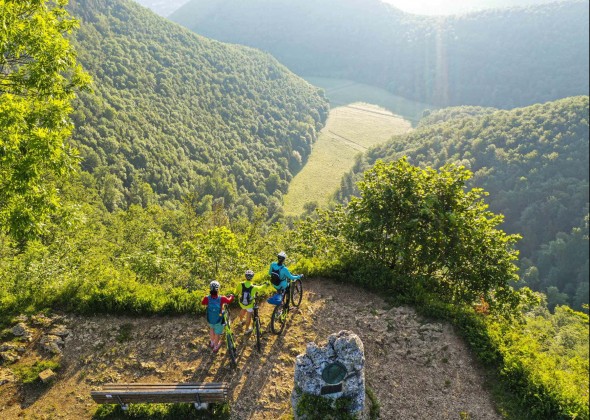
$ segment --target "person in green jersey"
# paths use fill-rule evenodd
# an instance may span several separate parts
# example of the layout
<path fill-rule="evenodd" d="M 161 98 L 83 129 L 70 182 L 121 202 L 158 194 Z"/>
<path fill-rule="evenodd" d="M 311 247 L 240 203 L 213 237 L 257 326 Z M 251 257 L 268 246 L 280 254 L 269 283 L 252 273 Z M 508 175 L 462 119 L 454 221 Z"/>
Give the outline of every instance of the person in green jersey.
<path fill-rule="evenodd" d="M 245 334 L 250 334 L 253 330 L 250 326 L 252 319 L 252 315 L 254 308 L 256 294 L 268 284 L 268 281 L 262 285 L 256 285 L 251 282 L 254 276 L 254 272 L 248 269 L 245 273 L 245 281 L 241 282 L 241 291 L 239 303 L 241 310 L 238 316 L 239 320 L 239 325 L 244 323 L 244 317 L 246 317 L 245 324 Z"/>

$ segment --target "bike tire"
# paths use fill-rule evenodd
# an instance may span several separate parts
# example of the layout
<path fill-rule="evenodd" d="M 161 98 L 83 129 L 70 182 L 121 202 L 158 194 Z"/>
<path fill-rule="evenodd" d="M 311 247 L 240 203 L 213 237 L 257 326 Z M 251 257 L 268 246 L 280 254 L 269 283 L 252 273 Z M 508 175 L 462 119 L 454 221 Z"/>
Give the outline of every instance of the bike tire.
<path fill-rule="evenodd" d="M 298 280 L 295 280 L 291 286 L 292 290 L 292 302 L 293 306 L 298 307 L 301 303 L 303 295 L 303 287 L 302 282 L 299 278 Z"/>
<path fill-rule="evenodd" d="M 258 352 L 260 353 L 261 351 L 261 334 L 262 336 L 261 330 L 260 321 L 257 317 L 255 321 L 256 342 L 256 347 Z"/>
<path fill-rule="evenodd" d="M 277 335 L 280 335 L 284 329 L 286 322 L 286 314 L 282 313 L 288 308 L 282 303 L 274 307 L 274 309 L 271 318 L 271 322 L 270 327 L 272 332 Z"/>

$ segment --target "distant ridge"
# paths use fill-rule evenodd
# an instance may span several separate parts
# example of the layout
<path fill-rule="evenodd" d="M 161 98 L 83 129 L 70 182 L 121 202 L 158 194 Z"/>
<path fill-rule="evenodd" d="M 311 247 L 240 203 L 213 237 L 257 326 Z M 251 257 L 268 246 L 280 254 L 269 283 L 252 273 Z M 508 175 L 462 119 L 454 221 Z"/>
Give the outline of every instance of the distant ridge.
<path fill-rule="evenodd" d="M 589 93 L 589 13 L 587 1 L 573 0 L 530 7 L 487 11 L 463 16 L 429 17 L 408 14 L 377 0 L 223 0 L 192 0 L 169 17 L 196 32 L 215 39 L 252 46 L 271 53 L 292 70 L 301 75 L 342 78 L 381 87 L 403 97 L 440 106 L 457 105 L 474 105 L 510 108 Z"/>

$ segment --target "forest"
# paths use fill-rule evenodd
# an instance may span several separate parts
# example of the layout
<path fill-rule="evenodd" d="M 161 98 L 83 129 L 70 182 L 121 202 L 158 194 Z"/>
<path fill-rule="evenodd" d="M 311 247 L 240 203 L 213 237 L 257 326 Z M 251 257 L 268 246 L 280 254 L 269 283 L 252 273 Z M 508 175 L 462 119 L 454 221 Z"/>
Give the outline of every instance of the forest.
<path fill-rule="evenodd" d="M 0 1 L 6 30 L 0 33 L 0 328 L 14 324 L 20 315 L 44 313 L 154 315 L 197 314 L 204 310 L 199 304 L 212 277 L 224 282 L 226 292 L 235 292 L 246 267 L 260 274 L 254 280 L 262 281 L 269 262 L 280 248 L 289 254 L 292 270 L 317 278 L 329 278 L 382 293 L 398 305 L 412 305 L 425 316 L 451 322 L 504 390 L 495 397 L 507 415 L 526 412 L 536 418 L 588 418 L 588 315 L 563 304 L 587 311 L 588 233 L 588 96 L 578 96 L 506 111 L 472 106 L 426 112 L 418 129 L 360 157 L 354 171 L 344 179 L 339 204 L 293 219 L 281 218 L 280 197 L 293 174 L 302 166 L 328 113 L 328 104 L 322 93 L 287 70 L 268 54 L 199 37 L 128 1 L 96 0 L 66 2 Z"/>
<path fill-rule="evenodd" d="M 505 216 L 502 228 L 508 232 L 521 234 L 523 239 L 519 243 L 521 276 L 527 285 L 550 295 L 550 305 L 567 304 L 579 310 L 588 302 L 588 220 L 589 158 L 588 97 L 575 97 L 559 101 L 506 111 L 474 107 L 457 107 L 432 112 L 420 121 L 419 128 L 408 135 L 396 137 L 383 146 L 375 148 L 358 160 L 354 170 L 343 179 L 338 199 L 343 202 L 356 193 L 356 181 L 362 177 L 362 173 L 378 160 L 392 161 L 406 155 L 413 164 L 438 168 L 450 162 L 463 165 L 474 173 L 470 185 L 484 188 L 489 194 L 488 200 L 491 210 Z"/>
<path fill-rule="evenodd" d="M 528 7 L 486 11 L 462 16 L 430 17 L 408 14 L 378 0 L 291 1 L 287 0 L 192 0 L 171 15 L 171 19 L 202 35 L 218 40 L 252 46 L 271 53 L 282 63 L 300 75 L 342 78 L 385 88 L 396 95 L 439 106 L 460 105 L 492 106 L 505 109 L 589 93 L 588 35 L 589 13 L 586 1 L 575 0 Z"/>
<path fill-rule="evenodd" d="M 203 207 L 211 207 L 213 197 L 251 217 L 257 204 L 273 208 L 273 216 L 281 213 L 281 197 L 292 177 L 304 164 L 327 116 L 328 105 L 318 90 L 292 74 L 269 55 L 248 48 L 227 45 L 197 36 L 159 17 L 130 1 L 77 0 L 70 3 L 69 10 L 82 23 L 73 40 L 80 63 L 93 79 L 92 92 L 81 92 L 76 101 L 72 118 L 75 125 L 73 144 L 80 152 L 83 170 L 92 174 L 101 199 L 109 210 L 124 209 L 133 203 L 178 202 L 189 194 Z"/>

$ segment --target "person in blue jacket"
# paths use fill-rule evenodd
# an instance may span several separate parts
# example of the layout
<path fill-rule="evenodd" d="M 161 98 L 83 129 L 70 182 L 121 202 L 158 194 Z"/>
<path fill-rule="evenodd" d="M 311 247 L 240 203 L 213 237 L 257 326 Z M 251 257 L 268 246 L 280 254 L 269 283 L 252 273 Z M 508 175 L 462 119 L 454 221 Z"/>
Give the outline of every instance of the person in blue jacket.
<path fill-rule="evenodd" d="M 286 253 L 282 250 L 277 256 L 277 262 L 273 262 L 270 266 L 269 273 L 271 279 L 271 283 L 278 293 L 283 291 L 287 288 L 289 280 L 295 280 L 299 279 L 303 277 L 303 275 L 293 275 L 284 264 L 286 257 Z"/>

